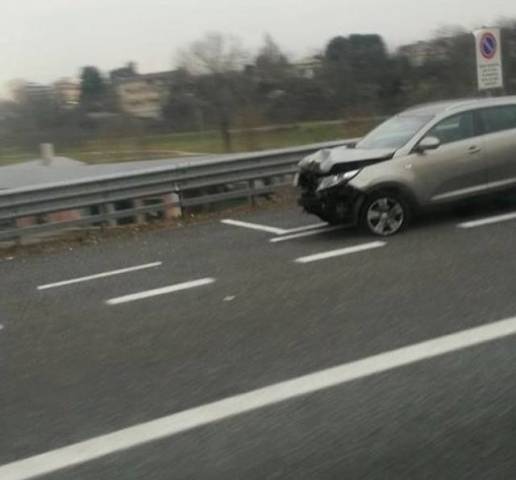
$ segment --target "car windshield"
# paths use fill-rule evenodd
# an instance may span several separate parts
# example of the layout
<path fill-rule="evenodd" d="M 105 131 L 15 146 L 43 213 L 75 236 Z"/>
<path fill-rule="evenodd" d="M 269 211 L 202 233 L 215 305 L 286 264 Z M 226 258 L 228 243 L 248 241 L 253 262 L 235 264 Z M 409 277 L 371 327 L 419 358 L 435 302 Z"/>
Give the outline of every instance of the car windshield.
<path fill-rule="evenodd" d="M 365 137 L 357 144 L 357 148 L 366 149 L 376 149 L 387 148 L 398 149 L 405 145 L 421 128 L 431 120 L 432 116 L 416 115 L 398 115 L 388 120 L 375 129 Z"/>

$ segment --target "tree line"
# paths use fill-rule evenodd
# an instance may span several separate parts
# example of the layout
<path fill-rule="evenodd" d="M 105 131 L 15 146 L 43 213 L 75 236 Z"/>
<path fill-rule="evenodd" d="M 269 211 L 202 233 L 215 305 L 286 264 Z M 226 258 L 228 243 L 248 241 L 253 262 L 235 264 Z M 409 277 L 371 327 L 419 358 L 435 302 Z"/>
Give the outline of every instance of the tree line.
<path fill-rule="evenodd" d="M 149 122 L 127 117 L 121 110 L 112 83 L 98 68 L 91 66 L 83 68 L 80 78 L 80 100 L 76 108 L 63 110 L 43 97 L 38 100 L 19 97 L 0 105 L 0 132 L 5 139 L 28 143 L 36 143 L 45 138 L 58 138 L 64 142 L 74 142 L 100 135 L 132 135 L 136 133 L 219 129 L 227 149 L 231 150 L 231 130 L 237 128 L 250 128 L 265 125 L 389 115 L 413 104 L 452 98 L 477 96 L 475 44 L 470 32 L 456 28 L 442 30 L 431 40 L 389 52 L 382 37 L 377 34 L 340 36 L 332 38 L 307 66 L 292 62 L 271 37 L 267 36 L 262 47 L 254 56 L 245 51 L 238 39 L 219 34 L 208 34 L 179 53 L 179 66 L 162 109 L 161 121 Z M 499 93 L 516 94 L 516 21 L 505 21 L 502 30 L 504 55 L 505 91 Z"/>

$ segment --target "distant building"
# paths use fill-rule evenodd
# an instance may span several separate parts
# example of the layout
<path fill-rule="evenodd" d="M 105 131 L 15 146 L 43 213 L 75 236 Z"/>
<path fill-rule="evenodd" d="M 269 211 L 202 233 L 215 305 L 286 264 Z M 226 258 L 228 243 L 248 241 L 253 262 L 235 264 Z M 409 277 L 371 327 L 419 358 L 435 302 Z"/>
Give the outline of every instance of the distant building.
<path fill-rule="evenodd" d="M 32 82 L 19 82 L 14 89 L 14 97 L 17 102 L 22 104 L 26 102 L 37 103 L 55 104 L 64 109 L 72 109 L 78 106 L 80 101 L 80 85 L 78 81 L 66 78 L 57 81 L 50 85 L 46 85 Z"/>
<path fill-rule="evenodd" d="M 47 85 L 31 82 L 26 82 L 21 84 L 17 88 L 17 95 L 27 100 L 34 101 L 50 101 L 55 100 L 55 91 L 53 86 Z"/>
<path fill-rule="evenodd" d="M 15 108 L 15 104 L 13 102 L 9 101 L 1 101 L 0 99 L 0 124 L 3 122 L 10 120 L 17 117 L 18 116 Z"/>
<path fill-rule="evenodd" d="M 12 129 L 11 122 L 19 117 L 19 113 L 14 103 L 7 101 L 0 101 L 0 137 L 7 136 Z"/>
<path fill-rule="evenodd" d="M 127 114 L 139 118 L 157 120 L 161 119 L 162 115 L 162 109 L 166 103 L 169 97 L 170 89 L 176 77 L 176 71 L 170 71 L 146 74 L 137 74 L 134 64 L 129 64 L 128 66 L 111 72 L 110 76 L 118 101 L 120 109 Z"/>
<path fill-rule="evenodd" d="M 446 39 L 441 39 L 438 41 L 422 41 L 404 46 L 401 47 L 398 51 L 400 55 L 406 57 L 411 65 L 415 67 L 419 67 L 431 60 L 441 60 L 446 58 L 447 50 L 447 44 Z"/>
<path fill-rule="evenodd" d="M 80 85 L 77 81 L 70 79 L 62 79 L 54 83 L 55 96 L 59 106 L 65 109 L 72 109 L 76 108 L 79 104 L 80 100 Z"/>
<path fill-rule="evenodd" d="M 321 68 L 322 64 L 322 59 L 317 56 L 311 56 L 303 59 L 295 63 L 293 63 L 293 67 L 297 75 L 303 78 L 309 79 L 313 79 L 316 75 L 317 71 Z"/>
<path fill-rule="evenodd" d="M 110 71 L 110 78 L 111 82 L 116 82 L 116 81 L 134 77 L 138 75 L 137 70 L 137 65 L 133 62 L 128 62 L 126 66 Z"/>

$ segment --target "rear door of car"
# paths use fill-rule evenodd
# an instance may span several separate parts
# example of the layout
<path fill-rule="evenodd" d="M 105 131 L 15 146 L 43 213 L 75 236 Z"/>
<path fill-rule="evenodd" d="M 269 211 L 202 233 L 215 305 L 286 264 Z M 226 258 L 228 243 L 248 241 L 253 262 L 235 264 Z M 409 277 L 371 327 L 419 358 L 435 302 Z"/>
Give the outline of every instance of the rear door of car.
<path fill-rule="evenodd" d="M 436 137 L 442 142 L 438 149 L 414 155 L 411 164 L 416 179 L 420 202 L 428 204 L 457 200 L 466 198 L 483 189 L 487 188 L 488 176 L 483 144 L 475 112 L 468 111 L 452 115 L 442 120 L 427 132 L 426 136 Z"/>
<path fill-rule="evenodd" d="M 494 107 L 486 108 L 479 111 L 479 115 L 481 124 L 481 128 L 484 134 L 482 138 L 485 150 L 486 159 L 488 166 L 488 177 L 490 190 L 494 190 L 507 187 L 516 186 L 516 105 L 504 105 Z"/>

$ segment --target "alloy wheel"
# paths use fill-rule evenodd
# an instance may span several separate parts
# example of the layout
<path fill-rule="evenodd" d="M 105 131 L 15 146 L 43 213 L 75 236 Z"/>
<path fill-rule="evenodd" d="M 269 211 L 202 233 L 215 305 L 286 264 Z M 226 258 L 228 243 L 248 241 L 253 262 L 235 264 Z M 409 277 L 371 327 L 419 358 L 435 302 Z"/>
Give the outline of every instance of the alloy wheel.
<path fill-rule="evenodd" d="M 403 225 L 405 220 L 405 212 L 402 204 L 397 199 L 389 197 L 381 197 L 376 199 L 369 205 L 366 218 L 368 227 L 373 233 L 382 236 L 388 236 L 397 233 Z"/>

